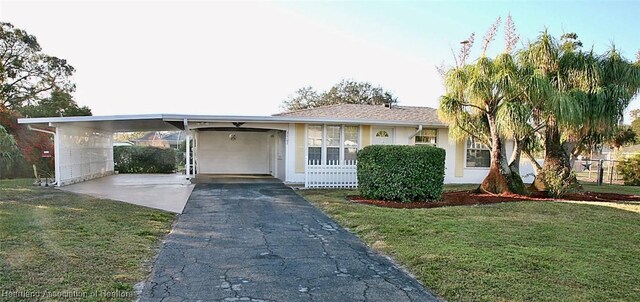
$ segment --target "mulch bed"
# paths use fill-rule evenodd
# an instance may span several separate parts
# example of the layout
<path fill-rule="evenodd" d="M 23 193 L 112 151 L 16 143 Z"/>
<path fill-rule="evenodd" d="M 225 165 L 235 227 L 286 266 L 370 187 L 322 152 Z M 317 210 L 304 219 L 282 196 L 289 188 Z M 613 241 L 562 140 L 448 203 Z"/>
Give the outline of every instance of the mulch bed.
<path fill-rule="evenodd" d="M 441 201 L 423 202 L 415 202 L 405 203 L 392 201 L 374 200 L 354 195 L 347 196 L 347 199 L 354 202 L 382 207 L 395 208 L 433 208 L 449 206 L 482 205 L 509 202 L 534 201 L 553 201 L 554 199 L 546 196 L 544 193 L 536 192 L 528 196 L 524 195 L 508 194 L 497 195 L 476 193 L 469 191 L 444 192 Z M 640 196 L 636 195 L 629 195 L 610 193 L 581 192 L 570 194 L 565 196 L 560 200 L 579 201 L 593 201 L 608 202 L 631 201 L 640 201 Z"/>

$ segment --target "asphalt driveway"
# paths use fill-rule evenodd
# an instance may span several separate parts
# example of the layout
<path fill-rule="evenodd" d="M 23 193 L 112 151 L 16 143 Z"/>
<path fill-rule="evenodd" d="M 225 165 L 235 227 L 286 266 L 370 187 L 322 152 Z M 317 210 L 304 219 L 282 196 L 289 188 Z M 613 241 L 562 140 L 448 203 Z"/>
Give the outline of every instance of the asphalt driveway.
<path fill-rule="evenodd" d="M 425 289 L 414 279 L 396 267 L 387 259 L 368 249 L 361 240 L 341 227 L 289 188 L 280 183 L 224 184 L 197 184 L 191 195 L 183 212 L 163 246 L 155 262 L 151 278 L 146 283 L 141 296 L 141 301 L 437 301 L 436 297 Z"/>

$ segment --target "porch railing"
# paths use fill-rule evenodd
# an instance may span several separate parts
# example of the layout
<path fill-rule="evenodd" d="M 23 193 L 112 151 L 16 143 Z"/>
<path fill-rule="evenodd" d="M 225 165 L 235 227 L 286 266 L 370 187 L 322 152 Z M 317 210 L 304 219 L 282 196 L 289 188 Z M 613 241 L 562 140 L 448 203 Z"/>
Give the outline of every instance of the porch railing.
<path fill-rule="evenodd" d="M 326 163 L 316 160 L 307 160 L 305 168 L 305 188 L 355 188 L 358 186 L 357 177 L 357 161 L 353 160 L 345 161 L 327 161 Z"/>

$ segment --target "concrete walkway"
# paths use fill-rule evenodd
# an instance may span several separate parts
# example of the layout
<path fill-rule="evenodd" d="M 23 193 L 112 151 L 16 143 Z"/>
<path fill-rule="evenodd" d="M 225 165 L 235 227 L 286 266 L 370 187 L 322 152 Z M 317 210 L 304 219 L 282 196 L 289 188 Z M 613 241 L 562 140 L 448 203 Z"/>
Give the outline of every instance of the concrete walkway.
<path fill-rule="evenodd" d="M 121 201 L 152 208 L 160 209 L 176 213 L 181 213 L 194 187 L 183 175 L 173 174 L 118 174 L 92 180 L 62 187 L 60 189 L 71 192 L 85 194 L 97 197 Z"/>
<path fill-rule="evenodd" d="M 414 279 L 396 267 L 387 259 L 368 249 L 362 241 L 336 224 L 328 217 L 283 184 L 271 183 L 243 184 L 210 183 L 197 185 L 171 233 L 163 244 L 154 265 L 153 271 L 142 292 L 140 301 L 438 301 L 436 297 L 425 289 Z"/>

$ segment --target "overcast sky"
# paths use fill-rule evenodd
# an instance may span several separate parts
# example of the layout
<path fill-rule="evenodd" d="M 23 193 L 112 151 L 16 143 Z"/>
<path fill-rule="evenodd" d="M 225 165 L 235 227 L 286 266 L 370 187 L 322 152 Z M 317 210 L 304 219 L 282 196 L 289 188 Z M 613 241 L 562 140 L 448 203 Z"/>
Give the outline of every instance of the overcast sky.
<path fill-rule="evenodd" d="M 620 2 L 591 1 L 571 2 L 359 2 L 158 2 L 154 1 L 64 2 L 51 1 L 39 2 L 0 0 L 0 20 L 11 23 L 37 37 L 45 53 L 67 59 L 77 70 L 73 79 L 77 86 L 75 97 L 78 103 L 89 106 L 95 115 L 146 113 L 174 113 L 268 115 L 278 112 L 280 103 L 299 88 L 310 85 L 322 91 L 343 79 L 367 81 L 393 92 L 403 105 L 436 107 L 444 88 L 434 67 L 442 62 L 452 63 L 451 47 L 456 48 L 472 31 L 480 39 L 497 17 L 511 13 L 523 41 L 534 39 L 545 26 L 556 36 L 564 32 L 576 32 L 587 47 L 603 51 L 613 42 L 632 60 L 640 47 L 638 32 L 640 25 L 640 1 Z M 492 50 L 501 51 L 501 32 Z M 635 100 L 631 107 L 640 108 L 639 100 Z"/>

